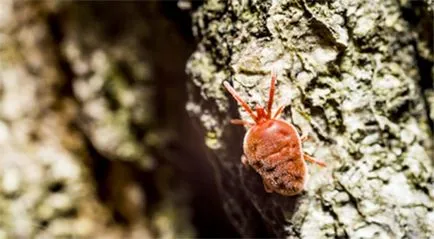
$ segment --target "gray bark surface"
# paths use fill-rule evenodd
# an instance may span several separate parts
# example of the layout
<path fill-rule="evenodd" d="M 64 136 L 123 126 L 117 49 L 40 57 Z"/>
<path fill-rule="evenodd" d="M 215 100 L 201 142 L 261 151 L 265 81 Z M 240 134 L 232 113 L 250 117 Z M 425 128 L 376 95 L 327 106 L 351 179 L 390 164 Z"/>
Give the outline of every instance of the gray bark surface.
<path fill-rule="evenodd" d="M 433 11 L 431 1 L 289 1 L 228 1 L 208 0 L 193 13 L 194 33 L 199 43 L 187 66 L 187 71 L 191 78 L 190 95 L 187 109 L 202 129 L 223 197 L 226 211 L 242 236 L 249 237 L 272 235 L 291 238 L 432 238 L 434 231 L 433 127 L 433 51 L 432 47 Z M 248 115 L 237 106 L 221 84 L 227 79 L 250 105 L 266 105 L 271 70 L 277 71 L 277 94 L 275 108 L 279 105 L 291 105 L 283 112 L 283 118 L 314 138 L 312 142 L 304 142 L 304 151 L 328 163 L 325 170 L 309 164 L 310 177 L 306 190 L 301 196 L 287 197 L 266 193 L 259 175 L 241 165 L 243 128 L 229 124 L 230 118 L 248 119 Z"/>
<path fill-rule="evenodd" d="M 169 150 L 162 150 L 170 140 L 182 116 L 176 107 L 167 115 L 160 112 L 169 109 L 164 104 L 177 105 L 163 97 L 156 101 L 158 84 L 184 72 L 184 65 L 187 55 L 185 43 L 170 22 L 158 12 L 156 1 L 147 3 L 146 14 L 132 4 L 60 1 L 27 1 L 5 0 L 0 5 L 0 238 L 192 238 L 195 234 L 191 219 L 190 196 L 184 182 L 176 177 L 174 166 L 167 162 L 183 157 Z M 159 42 L 174 43 L 171 47 L 141 43 L 152 42 L 155 36 L 166 40 Z M 168 67 L 163 63 L 169 54 L 175 64 Z M 171 100 L 182 102 L 176 91 L 169 95 Z M 152 56 L 151 47 L 160 48 L 160 56 Z M 155 66 L 163 72 L 157 82 Z M 172 113 L 178 116 L 177 121 L 171 120 Z"/>

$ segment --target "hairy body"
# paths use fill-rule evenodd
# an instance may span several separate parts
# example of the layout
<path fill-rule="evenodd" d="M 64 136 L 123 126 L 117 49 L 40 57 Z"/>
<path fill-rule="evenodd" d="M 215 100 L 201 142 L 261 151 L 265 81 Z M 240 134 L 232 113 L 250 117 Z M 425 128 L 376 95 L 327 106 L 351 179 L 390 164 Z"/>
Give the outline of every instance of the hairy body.
<path fill-rule="evenodd" d="M 276 192 L 283 195 L 294 195 L 299 193 L 305 186 L 307 179 L 307 169 L 305 161 L 303 159 L 303 152 L 301 146 L 301 141 L 295 128 L 283 121 L 272 119 L 260 125 L 253 126 L 246 134 L 243 145 L 247 163 L 251 166 L 262 176 L 265 188 L 269 192 Z"/>
<path fill-rule="evenodd" d="M 305 160 L 315 163 L 321 166 L 325 166 L 325 163 L 317 160 L 303 153 L 302 146 L 302 142 L 308 138 L 305 135 L 300 137 L 294 126 L 287 122 L 277 119 L 284 107 L 280 106 L 274 115 L 272 113 L 272 107 L 276 78 L 273 74 L 271 84 L 267 110 L 257 105 L 256 115 L 250 108 L 239 96 L 231 86 L 226 81 L 224 84 L 227 89 L 232 95 L 250 115 L 255 122 L 250 122 L 242 120 L 232 120 L 231 123 L 250 126 L 244 138 L 243 146 L 244 154 L 242 158 L 243 164 L 252 166 L 262 177 L 266 192 L 275 192 L 287 196 L 291 196 L 301 193 L 305 187 L 308 176 Z"/>

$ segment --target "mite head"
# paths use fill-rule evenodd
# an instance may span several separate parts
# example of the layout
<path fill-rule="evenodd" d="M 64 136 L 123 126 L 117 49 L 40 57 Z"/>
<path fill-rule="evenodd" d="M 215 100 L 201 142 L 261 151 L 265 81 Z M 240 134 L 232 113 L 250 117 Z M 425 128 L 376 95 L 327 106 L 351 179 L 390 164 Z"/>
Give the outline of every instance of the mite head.
<path fill-rule="evenodd" d="M 276 78 L 276 74 L 272 73 L 271 82 L 269 93 L 269 97 L 268 101 L 267 108 L 265 109 L 259 105 L 256 106 L 256 115 L 253 111 L 247 104 L 231 86 L 226 81 L 223 83 L 225 87 L 229 92 L 246 111 L 250 116 L 254 122 L 244 121 L 245 120 L 235 119 L 231 120 L 231 123 L 241 125 L 245 125 L 252 126 L 261 124 L 271 119 L 276 119 L 280 115 L 284 108 L 283 106 L 280 106 L 273 116 L 272 110 L 272 106 L 274 98 Z"/>

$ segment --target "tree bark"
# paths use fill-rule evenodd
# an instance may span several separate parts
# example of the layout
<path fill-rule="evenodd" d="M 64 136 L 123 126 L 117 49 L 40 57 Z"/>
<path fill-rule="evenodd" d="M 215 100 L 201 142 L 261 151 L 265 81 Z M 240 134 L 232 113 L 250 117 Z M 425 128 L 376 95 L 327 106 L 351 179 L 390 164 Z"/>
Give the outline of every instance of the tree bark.
<path fill-rule="evenodd" d="M 193 13 L 193 29 L 199 44 L 188 63 L 187 71 L 191 78 L 187 108 L 201 128 L 209 150 L 228 215 L 243 237 L 270 236 L 300 238 L 429 238 L 434 235 L 434 210 L 433 143 L 433 51 L 432 47 L 433 11 L 431 1 L 294 1 L 230 1 L 208 0 Z M 273 70 L 278 73 L 276 105 L 289 105 L 283 114 L 283 118 L 314 138 L 313 142 L 303 143 L 304 151 L 328 163 L 325 170 L 309 164 L 310 178 L 305 192 L 299 196 L 287 197 L 265 192 L 260 176 L 251 169 L 244 168 L 241 163 L 243 129 L 229 124 L 230 118 L 248 119 L 248 115 L 237 106 L 222 86 L 223 81 L 228 80 L 251 106 L 266 104 L 270 77 Z"/>
<path fill-rule="evenodd" d="M 169 148 L 171 136 L 183 122 L 182 105 L 182 78 L 175 78 L 184 72 L 185 61 L 188 56 L 188 45 L 171 22 L 160 13 L 157 2 L 147 2 L 144 6 L 128 3 L 53 1 L 27 1 L 5 0 L 0 3 L 0 209 L 0 238 L 189 238 L 195 235 L 191 217 L 190 197 L 185 180 L 180 179 L 173 162 L 186 156 Z M 164 92 L 163 84 L 172 85 L 172 92 Z M 169 67 L 164 64 L 169 55 L 173 64 Z M 159 49 L 158 55 L 154 55 L 153 48 Z M 162 44 L 154 45 L 154 37 Z"/>
<path fill-rule="evenodd" d="M 185 64 L 193 49 L 187 10 L 181 14 L 173 1 L 118 2 L 30 1 L 3 0 L 0 5 L 0 238 L 156 238 L 235 237 L 219 211 L 219 196 L 214 192 L 213 175 L 217 179 L 224 206 L 231 222 L 243 237 L 277 237 L 304 238 L 340 237 L 428 238 L 434 234 L 432 143 L 434 115 L 433 16 L 433 0 L 415 1 L 206 1 L 202 4 L 195 1 L 181 0 L 177 4 L 185 9 L 193 8 L 193 28 L 198 44 L 188 63 L 187 71 L 190 76 L 187 108 L 203 135 L 197 135 L 184 109 L 187 98 Z M 230 118 L 247 118 L 246 113 L 238 108 L 222 86 L 224 80 L 230 81 L 251 106 L 266 103 L 271 69 L 278 72 L 276 105 L 288 105 L 282 117 L 315 139 L 302 145 L 306 152 L 328 163 L 325 170 L 309 164 L 310 178 L 305 192 L 295 198 L 266 193 L 259 175 L 241 164 L 243 128 L 227 124 Z M 212 168 L 208 167 L 205 154 L 209 156 Z M 205 153 L 202 140 L 208 147 Z"/>

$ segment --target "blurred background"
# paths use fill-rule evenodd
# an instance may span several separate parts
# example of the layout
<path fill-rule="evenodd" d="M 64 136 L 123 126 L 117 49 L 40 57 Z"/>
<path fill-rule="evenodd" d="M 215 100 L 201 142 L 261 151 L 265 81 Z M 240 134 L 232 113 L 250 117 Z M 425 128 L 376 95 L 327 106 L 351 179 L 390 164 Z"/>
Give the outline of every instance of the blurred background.
<path fill-rule="evenodd" d="M 187 97 L 185 65 L 195 46 L 192 30 L 190 13 L 200 5 L 199 1 L 135 1 L 130 2 L 102 1 L 60 1 L 50 0 L 38 1 L 2 0 L 0 4 L 0 238 L 154 238 L 237 237 L 237 233 L 228 222 L 222 208 L 210 163 L 205 152 L 203 137 L 190 120 L 185 110 Z"/>

